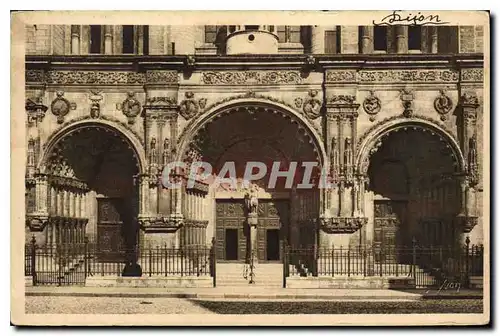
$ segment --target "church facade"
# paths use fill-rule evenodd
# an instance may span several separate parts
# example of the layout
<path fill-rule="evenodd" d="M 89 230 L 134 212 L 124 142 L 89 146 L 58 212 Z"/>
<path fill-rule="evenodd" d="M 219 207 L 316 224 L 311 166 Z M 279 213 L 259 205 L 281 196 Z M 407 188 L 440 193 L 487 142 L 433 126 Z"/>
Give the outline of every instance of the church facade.
<path fill-rule="evenodd" d="M 26 29 L 26 243 L 34 236 L 38 245 L 80 244 L 88 237 L 104 255 L 161 246 L 175 248 L 214 245 L 218 262 L 246 263 L 250 254 L 260 263 L 279 263 L 283 258 L 283 243 L 293 248 L 352 248 L 362 246 L 404 247 L 416 242 L 422 246 L 459 246 L 468 239 L 472 244 L 482 244 L 484 223 L 482 213 L 483 163 L 483 26 L 468 26 L 192 26 L 28 25 Z M 313 162 L 328 174 L 333 187 L 287 188 L 283 176 L 270 188 L 267 175 L 246 188 L 215 185 L 199 180 L 187 185 L 187 170 L 174 170 L 167 176 L 182 183 L 182 188 L 167 188 L 163 182 L 163 168 L 173 162 L 184 162 L 189 166 L 198 161 L 208 162 L 216 175 L 227 162 L 233 162 L 240 183 L 247 162 L 279 163 L 282 170 L 298 161 L 297 175 L 304 174 L 302 162 Z"/>

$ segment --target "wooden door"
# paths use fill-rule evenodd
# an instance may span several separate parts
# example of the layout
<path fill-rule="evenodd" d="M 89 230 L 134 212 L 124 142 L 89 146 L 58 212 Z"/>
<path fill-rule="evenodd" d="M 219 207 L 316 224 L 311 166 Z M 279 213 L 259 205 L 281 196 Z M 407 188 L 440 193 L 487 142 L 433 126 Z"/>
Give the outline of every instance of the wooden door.
<path fill-rule="evenodd" d="M 225 250 L 227 236 L 225 235 L 226 229 L 237 229 L 238 256 L 237 261 L 245 261 L 247 254 L 247 241 L 248 239 L 245 228 L 245 210 L 243 200 L 216 200 L 216 238 L 217 258 L 219 261 L 223 261 L 226 255 Z"/>
<path fill-rule="evenodd" d="M 402 223 L 401 222 L 404 218 L 406 210 L 406 201 L 378 200 L 374 202 L 374 247 L 377 252 L 381 250 L 383 254 L 376 253 L 376 258 L 380 259 L 382 254 L 385 260 L 396 260 L 397 256 L 397 247 L 402 247 L 401 227 Z"/>
<path fill-rule="evenodd" d="M 122 230 L 123 225 L 123 221 L 120 214 L 120 209 L 123 203 L 122 199 L 118 198 L 97 198 L 98 209 L 97 242 L 97 247 L 99 254 L 99 259 L 103 261 L 110 261 L 123 260 L 125 256 L 125 243 Z"/>
<path fill-rule="evenodd" d="M 259 262 L 275 262 L 279 260 L 268 260 L 270 256 L 268 256 L 268 248 L 267 244 L 268 230 L 279 230 L 279 240 L 278 245 L 281 245 L 285 237 L 288 237 L 289 217 L 289 200 L 259 200 L 258 211 L 258 227 L 257 238 L 258 242 L 257 246 Z M 280 260 L 282 258 L 280 249 Z"/>

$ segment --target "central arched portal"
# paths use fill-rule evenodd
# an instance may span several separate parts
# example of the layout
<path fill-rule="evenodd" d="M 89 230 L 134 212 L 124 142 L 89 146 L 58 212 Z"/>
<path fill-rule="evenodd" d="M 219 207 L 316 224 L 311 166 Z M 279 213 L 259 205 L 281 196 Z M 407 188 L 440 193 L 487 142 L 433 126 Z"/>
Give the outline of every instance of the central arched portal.
<path fill-rule="evenodd" d="M 207 238 L 215 237 L 218 260 L 229 262 L 246 262 L 253 257 L 261 263 L 281 262 L 282 258 L 282 245 L 285 241 L 293 246 L 314 244 L 316 237 L 316 229 L 311 219 L 318 218 L 320 209 L 320 193 L 318 187 L 319 176 L 323 162 L 322 149 L 317 137 L 306 124 L 291 112 L 278 107 L 266 104 L 243 103 L 229 106 L 217 111 L 200 124 L 183 151 L 183 162 L 204 161 L 212 167 L 211 175 L 205 179 L 209 186 L 209 194 Z M 261 177 L 245 185 L 245 171 L 255 174 L 262 173 Z M 249 163 L 253 164 L 257 163 L 265 168 L 248 168 Z M 308 179 L 307 166 L 314 166 Z M 189 217 L 192 213 L 185 208 L 184 217 Z M 273 176 L 273 170 L 281 172 Z M 287 171 L 288 177 L 284 176 Z"/>

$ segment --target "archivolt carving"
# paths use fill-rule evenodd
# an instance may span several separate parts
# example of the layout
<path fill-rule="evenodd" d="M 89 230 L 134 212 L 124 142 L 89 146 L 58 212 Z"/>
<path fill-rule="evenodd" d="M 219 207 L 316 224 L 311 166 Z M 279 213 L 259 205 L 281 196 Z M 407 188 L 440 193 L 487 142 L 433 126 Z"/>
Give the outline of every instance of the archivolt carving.
<path fill-rule="evenodd" d="M 256 99 L 260 99 L 268 101 L 273 103 L 277 103 L 285 106 L 307 117 L 302 110 L 303 109 L 298 109 L 294 106 L 280 99 L 270 96 L 258 94 L 252 91 L 249 91 L 244 94 L 237 95 L 228 97 L 220 100 L 206 107 L 204 111 L 208 111 L 216 109 L 218 105 L 219 106 L 227 103 L 234 100 L 238 100 L 246 98 Z M 180 143 L 185 136 L 185 134 L 198 119 L 203 114 L 199 114 L 196 118 L 192 118 L 184 128 L 178 138 L 177 142 Z M 312 123 L 308 123 L 308 125 L 316 130 L 321 137 L 322 132 L 319 127 Z"/>
<path fill-rule="evenodd" d="M 432 118 L 426 116 L 413 114 L 411 117 L 405 117 L 402 115 L 393 116 L 385 119 L 378 123 L 373 125 L 364 132 L 359 139 L 356 146 L 356 157 L 357 155 L 356 163 L 357 167 L 360 171 L 357 173 L 363 173 L 363 170 L 368 167 L 363 167 L 369 163 L 370 152 L 364 157 L 361 156 L 365 153 L 361 153 L 362 147 L 365 143 L 368 137 L 372 135 L 375 130 L 379 128 L 383 129 L 385 124 L 390 124 L 392 121 L 399 120 L 402 122 L 397 124 L 403 125 L 406 123 L 410 123 L 413 121 L 424 121 L 428 123 L 432 124 L 439 128 L 445 132 L 445 136 L 452 140 L 456 146 L 455 145 L 457 151 L 461 151 L 460 150 L 457 144 L 459 143 L 457 138 L 446 126 L 446 125 Z M 462 169 L 464 168 L 465 164 L 462 153 L 454 153 L 461 156 L 457 158 Z M 363 159 L 367 162 L 361 162 L 358 160 L 363 160 Z M 413 125 L 409 126 L 413 128 Z"/>
<path fill-rule="evenodd" d="M 125 123 L 113 117 L 102 115 L 97 119 L 92 118 L 92 117 L 88 115 L 86 116 L 81 116 L 68 121 L 64 123 L 50 134 L 43 146 L 44 150 L 46 147 L 52 141 L 53 137 L 57 135 L 63 129 L 72 124 L 85 120 L 97 120 L 101 119 L 115 123 L 126 129 L 128 132 L 132 133 L 144 148 L 144 142 L 141 136 L 136 131 L 131 128 Z"/>

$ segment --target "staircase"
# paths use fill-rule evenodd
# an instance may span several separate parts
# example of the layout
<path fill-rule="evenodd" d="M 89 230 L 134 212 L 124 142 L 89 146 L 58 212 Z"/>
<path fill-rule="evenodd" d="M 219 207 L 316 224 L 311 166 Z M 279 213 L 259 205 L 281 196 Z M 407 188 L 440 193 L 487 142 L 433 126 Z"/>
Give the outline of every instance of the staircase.
<path fill-rule="evenodd" d="M 278 263 L 267 264 L 261 263 L 255 265 L 254 274 L 254 279 L 255 283 L 251 284 L 249 283 L 250 279 L 250 271 L 249 266 L 241 263 L 217 263 L 216 269 L 217 275 L 217 287 L 257 287 L 278 288 L 282 288 L 283 282 L 283 265 Z M 247 278 L 244 277 L 245 273 L 244 270 L 246 265 L 248 268 Z"/>

